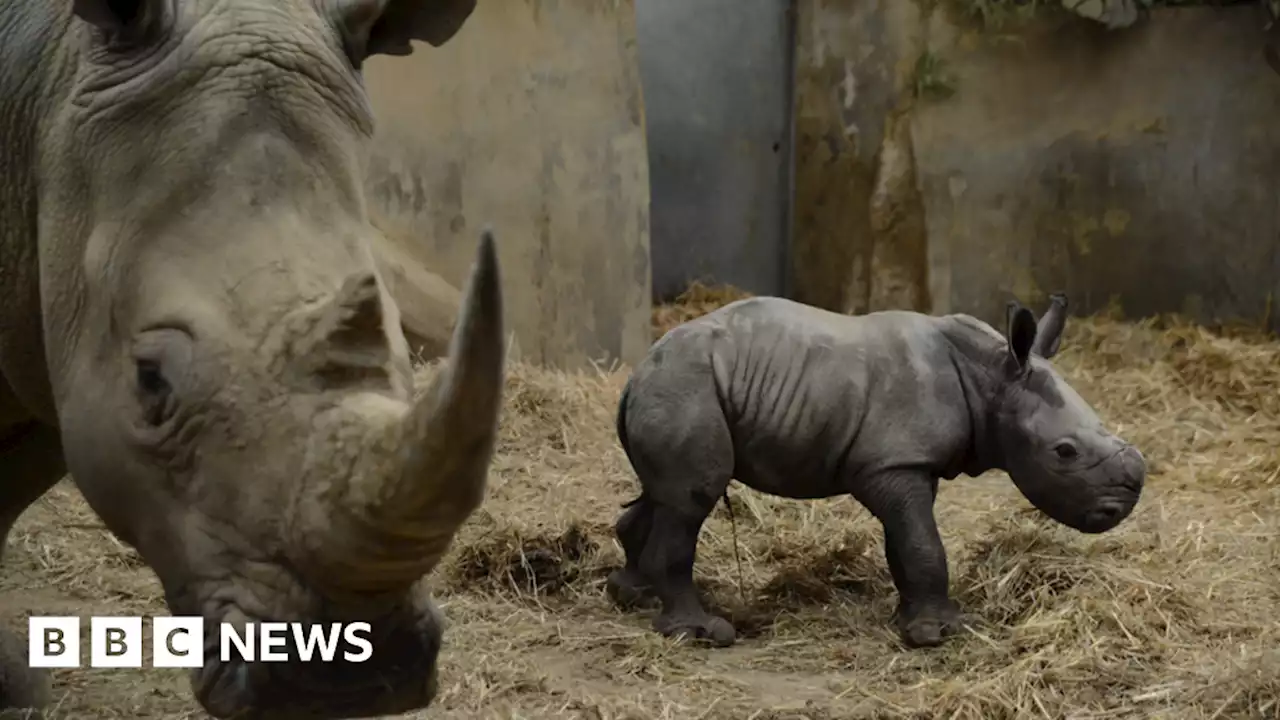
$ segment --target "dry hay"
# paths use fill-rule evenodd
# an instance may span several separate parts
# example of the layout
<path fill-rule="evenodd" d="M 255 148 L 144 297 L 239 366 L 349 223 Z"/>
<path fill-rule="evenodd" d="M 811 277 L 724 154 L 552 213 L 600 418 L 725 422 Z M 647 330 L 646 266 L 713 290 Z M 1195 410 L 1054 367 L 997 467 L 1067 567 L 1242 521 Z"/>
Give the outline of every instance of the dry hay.
<path fill-rule="evenodd" d="M 621 502 L 635 496 L 635 482 L 614 438 L 613 416 L 624 373 L 566 374 L 513 366 L 488 500 L 467 527 L 431 583 L 449 620 L 438 705 L 420 717 L 501 718 L 833 720 L 839 718 L 1274 718 L 1280 715 L 1280 520 L 1280 461 L 1275 450 L 1280 420 L 1280 343 L 1249 333 L 1215 333 L 1170 319 L 1128 325 L 1105 317 L 1072 323 L 1057 364 L 1107 421 L 1145 450 L 1153 472 L 1135 515 L 1113 533 L 1084 537 L 1035 514 L 1000 473 L 945 484 L 937 510 L 950 555 L 953 592 L 969 615 L 971 631 L 934 650 L 904 650 L 887 620 L 896 600 L 882 558 L 880 529 L 850 500 L 787 502 L 733 487 L 743 573 L 738 575 L 727 514 L 719 507 L 703 531 L 696 573 L 710 603 L 735 620 L 741 639 L 735 648 L 716 650 L 668 641 L 649 631 L 651 612 L 620 613 L 604 598 L 604 577 L 622 558 L 610 531 Z M 131 554 L 102 531 L 73 489 L 61 485 L 22 520 L 3 580 L 11 618 L 34 613 L 163 612 L 157 585 Z M 60 717 L 196 718 L 180 671 L 78 670 L 56 672 Z M 658 319 L 689 318 L 717 305 L 709 300 L 694 308 L 660 309 Z"/>
<path fill-rule="evenodd" d="M 751 294 L 729 285 L 708 285 L 695 281 L 672 302 L 655 306 L 652 313 L 653 340 L 657 340 L 670 329 L 737 300 L 749 297 Z"/>

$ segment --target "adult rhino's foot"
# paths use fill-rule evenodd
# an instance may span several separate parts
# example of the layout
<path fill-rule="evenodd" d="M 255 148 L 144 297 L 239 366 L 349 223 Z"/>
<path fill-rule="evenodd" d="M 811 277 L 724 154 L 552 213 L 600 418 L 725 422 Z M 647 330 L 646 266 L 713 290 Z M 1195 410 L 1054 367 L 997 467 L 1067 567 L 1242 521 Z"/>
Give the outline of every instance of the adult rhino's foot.
<path fill-rule="evenodd" d="M 625 568 L 613 572 L 607 577 L 606 590 L 613 602 L 623 609 L 634 609 L 650 607 L 656 604 L 657 598 L 652 586 L 638 571 Z"/>
<path fill-rule="evenodd" d="M 12 658 L 5 658 L 3 665 L 0 669 L 0 720 L 41 720 L 45 717 L 41 710 L 49 705 L 51 688 L 48 672 L 42 669 L 26 667 L 25 647 L 21 662 L 14 662 Z"/>
<path fill-rule="evenodd" d="M 949 599 L 943 603 L 933 603 L 913 606 L 900 604 L 896 614 L 897 627 L 904 643 L 911 648 L 933 647 L 941 644 L 949 637 L 957 633 L 962 628 L 962 615 L 958 606 L 954 601 Z"/>
<path fill-rule="evenodd" d="M 733 645 L 736 639 L 736 630 L 726 619 L 704 612 L 684 612 L 682 613 L 662 613 L 653 620 L 653 628 L 659 633 L 668 637 L 677 638 L 682 636 L 690 640 L 705 642 L 717 647 L 727 647 Z"/>
<path fill-rule="evenodd" d="M 6 628 L 0 627 L 0 720 L 16 719 L 39 720 L 44 717 L 40 710 L 49 704 L 51 689 L 47 671 L 37 668 L 30 668 L 27 663 L 27 646 L 25 642 Z"/>

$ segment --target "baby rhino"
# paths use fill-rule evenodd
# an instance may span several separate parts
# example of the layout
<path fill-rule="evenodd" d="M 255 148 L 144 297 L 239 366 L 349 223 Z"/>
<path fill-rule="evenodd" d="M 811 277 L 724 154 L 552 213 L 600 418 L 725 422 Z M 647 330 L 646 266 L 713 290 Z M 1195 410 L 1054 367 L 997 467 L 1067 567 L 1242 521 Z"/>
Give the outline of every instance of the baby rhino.
<path fill-rule="evenodd" d="M 947 561 L 933 513 L 938 480 L 1004 469 L 1027 499 L 1052 519 L 1088 534 L 1111 530 L 1131 513 L 1144 486 L 1145 460 L 1139 451 L 1106 429 L 1092 409 L 1046 361 L 1057 352 L 1067 313 L 1067 298 L 1055 294 L 1042 321 L 1016 302 L 1008 303 L 1006 338 L 984 322 L 963 314 L 935 317 L 901 310 L 849 317 L 779 298 L 760 297 L 738 301 L 668 332 L 637 367 L 622 394 L 617 419 L 618 438 L 641 482 L 641 497 L 628 503 L 616 526 L 627 564 L 608 578 L 610 596 L 627 607 L 656 595 L 662 607 L 653 627 L 666 636 L 684 635 L 724 646 L 734 643 L 735 630 L 725 619 L 708 614 L 696 595 L 692 574 L 699 529 L 733 478 L 760 492 L 801 500 L 850 494 L 883 524 L 886 560 L 899 595 L 896 623 L 905 643 L 914 647 L 938 645 L 959 626 L 959 608 L 949 596 Z"/>

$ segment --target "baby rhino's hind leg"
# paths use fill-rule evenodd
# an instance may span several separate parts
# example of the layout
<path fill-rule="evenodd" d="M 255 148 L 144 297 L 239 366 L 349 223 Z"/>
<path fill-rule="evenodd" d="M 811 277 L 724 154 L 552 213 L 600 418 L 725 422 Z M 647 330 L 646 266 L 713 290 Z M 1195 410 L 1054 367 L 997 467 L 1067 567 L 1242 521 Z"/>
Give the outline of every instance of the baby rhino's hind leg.
<path fill-rule="evenodd" d="M 632 390 L 626 416 L 630 425 L 625 431 L 628 455 L 642 485 L 641 499 L 629 508 L 618 521 L 617 533 L 627 555 L 626 567 L 610 576 L 610 592 L 615 601 L 637 603 L 652 593 L 661 602 L 661 611 L 654 621 L 655 630 L 665 635 L 707 640 L 720 647 L 733 644 L 736 632 L 726 620 L 708 613 L 699 600 L 692 576 L 699 530 L 732 479 L 734 464 L 732 439 L 709 376 L 702 382 L 677 392 L 644 392 L 642 387 Z"/>
<path fill-rule="evenodd" d="M 615 571 L 608 577 L 606 589 L 612 600 L 625 610 L 649 606 L 655 598 L 652 585 L 640 569 L 640 558 L 651 532 L 654 505 L 642 495 L 627 508 L 617 521 L 615 531 L 625 555 L 625 567 Z"/>
<path fill-rule="evenodd" d="M 669 507 L 660 506 L 655 509 L 652 532 L 641 561 L 641 566 L 648 577 L 654 578 L 657 593 L 662 603 L 662 610 L 653 623 L 655 631 L 669 637 L 685 636 L 692 639 L 705 640 L 716 646 L 726 647 L 735 643 L 736 631 L 726 619 L 708 613 L 699 599 L 692 575 L 699 532 L 710 510 L 692 513 Z"/>

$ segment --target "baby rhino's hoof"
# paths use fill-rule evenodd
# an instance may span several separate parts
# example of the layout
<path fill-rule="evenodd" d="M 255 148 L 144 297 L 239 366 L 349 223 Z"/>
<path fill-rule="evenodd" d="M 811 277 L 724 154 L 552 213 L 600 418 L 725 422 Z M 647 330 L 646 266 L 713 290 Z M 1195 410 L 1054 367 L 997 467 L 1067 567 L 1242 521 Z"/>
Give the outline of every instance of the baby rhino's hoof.
<path fill-rule="evenodd" d="M 736 639 L 736 631 L 728 621 L 720 617 L 704 613 L 700 616 L 686 615 L 660 615 L 654 619 L 654 630 L 665 636 L 674 638 L 683 636 L 688 639 L 708 643 L 716 647 L 727 647 L 733 645 Z"/>
<path fill-rule="evenodd" d="M 951 605 L 940 610 L 925 610 L 912 614 L 900 613 L 898 619 L 898 628 L 904 643 L 912 648 L 934 647 L 942 644 L 946 638 L 958 632 L 961 626 L 961 617 L 957 607 Z"/>
<path fill-rule="evenodd" d="M 656 604 L 656 598 L 651 588 L 639 574 L 625 569 L 612 572 L 608 577 L 606 583 L 606 591 L 613 602 L 623 609 L 639 609 Z"/>

